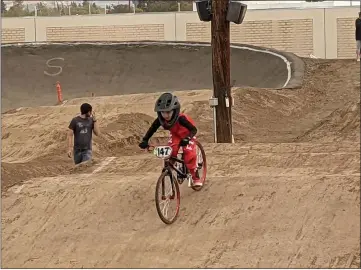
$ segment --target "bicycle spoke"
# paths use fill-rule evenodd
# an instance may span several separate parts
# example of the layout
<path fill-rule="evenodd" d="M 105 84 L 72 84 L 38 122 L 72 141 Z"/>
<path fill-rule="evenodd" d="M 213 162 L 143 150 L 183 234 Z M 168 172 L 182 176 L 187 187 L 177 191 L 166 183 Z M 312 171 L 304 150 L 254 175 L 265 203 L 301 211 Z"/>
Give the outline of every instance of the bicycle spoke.
<path fill-rule="evenodd" d="M 170 200 L 167 200 L 166 202 L 165 200 L 165 204 L 162 210 L 163 217 L 164 216 L 168 218 L 168 207 L 166 206 L 169 206 Z"/>
<path fill-rule="evenodd" d="M 168 188 L 164 187 L 165 191 L 165 193 L 164 195 L 165 199 L 160 201 L 159 206 L 160 206 L 162 210 L 161 210 L 164 217 L 168 218 L 168 215 L 170 204 L 171 199 L 170 199 L 173 194 L 172 183 L 169 179 L 169 181 L 164 180 L 164 185 L 166 181 L 168 183 L 171 185 Z"/>
<path fill-rule="evenodd" d="M 204 163 L 203 162 L 202 153 L 200 149 L 199 148 L 198 146 L 197 149 L 197 165 L 200 164 Z"/>

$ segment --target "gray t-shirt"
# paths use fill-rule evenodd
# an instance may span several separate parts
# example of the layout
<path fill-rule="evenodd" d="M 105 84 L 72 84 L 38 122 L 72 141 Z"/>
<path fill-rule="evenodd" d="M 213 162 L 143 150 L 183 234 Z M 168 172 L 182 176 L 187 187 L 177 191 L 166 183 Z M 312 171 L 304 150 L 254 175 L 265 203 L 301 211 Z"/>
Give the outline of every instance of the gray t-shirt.
<path fill-rule="evenodd" d="M 87 150 L 85 149 L 91 150 L 92 148 L 92 134 L 94 127 L 94 123 L 92 118 L 91 117 L 87 118 L 83 118 L 79 116 L 77 116 L 72 119 L 69 125 L 69 128 L 73 130 L 74 138 L 74 149 L 81 150 Z"/>

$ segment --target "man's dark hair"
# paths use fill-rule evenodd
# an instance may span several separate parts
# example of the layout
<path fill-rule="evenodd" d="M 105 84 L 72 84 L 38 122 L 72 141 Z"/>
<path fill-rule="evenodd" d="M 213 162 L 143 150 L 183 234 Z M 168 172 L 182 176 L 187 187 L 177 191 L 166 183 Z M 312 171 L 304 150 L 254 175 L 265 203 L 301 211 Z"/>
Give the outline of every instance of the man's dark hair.
<path fill-rule="evenodd" d="M 83 103 L 80 108 L 81 114 L 86 114 L 92 111 L 92 107 L 91 105 L 87 103 Z"/>

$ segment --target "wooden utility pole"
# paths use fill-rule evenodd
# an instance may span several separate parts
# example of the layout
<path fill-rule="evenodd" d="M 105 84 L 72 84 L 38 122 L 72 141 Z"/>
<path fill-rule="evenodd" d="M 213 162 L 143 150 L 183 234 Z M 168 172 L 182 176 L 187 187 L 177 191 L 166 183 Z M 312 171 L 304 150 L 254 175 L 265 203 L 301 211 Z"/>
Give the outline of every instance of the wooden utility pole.
<path fill-rule="evenodd" d="M 232 102 L 230 80 L 230 23 L 226 20 L 229 0 L 212 0 L 212 11 L 213 15 L 211 23 L 211 33 L 212 37 L 211 41 L 212 47 L 212 69 L 214 92 L 214 97 L 218 99 L 218 106 L 216 106 L 216 127 L 217 143 L 232 143 L 232 117 L 231 112 Z M 228 101 L 226 105 L 226 98 L 228 98 Z"/>

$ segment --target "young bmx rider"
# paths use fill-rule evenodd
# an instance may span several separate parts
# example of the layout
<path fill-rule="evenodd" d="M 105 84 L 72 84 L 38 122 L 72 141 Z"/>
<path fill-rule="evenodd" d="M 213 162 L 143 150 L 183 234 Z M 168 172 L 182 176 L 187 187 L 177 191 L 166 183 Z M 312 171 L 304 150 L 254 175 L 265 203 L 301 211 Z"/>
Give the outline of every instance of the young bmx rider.
<path fill-rule="evenodd" d="M 170 138 L 167 144 L 172 147 L 172 156 L 176 157 L 178 153 L 180 146 L 183 146 L 184 160 L 185 164 L 192 175 L 194 186 L 203 186 L 196 170 L 197 166 L 197 157 L 195 139 L 194 137 L 197 132 L 194 121 L 187 115 L 183 113 L 180 113 L 180 104 L 177 97 L 170 93 L 164 93 L 157 99 L 154 111 L 157 112 L 158 117 L 154 121 L 139 145 L 140 148 L 145 149 L 148 147 L 148 141 L 158 129 L 161 125 L 166 130 L 170 130 Z"/>

